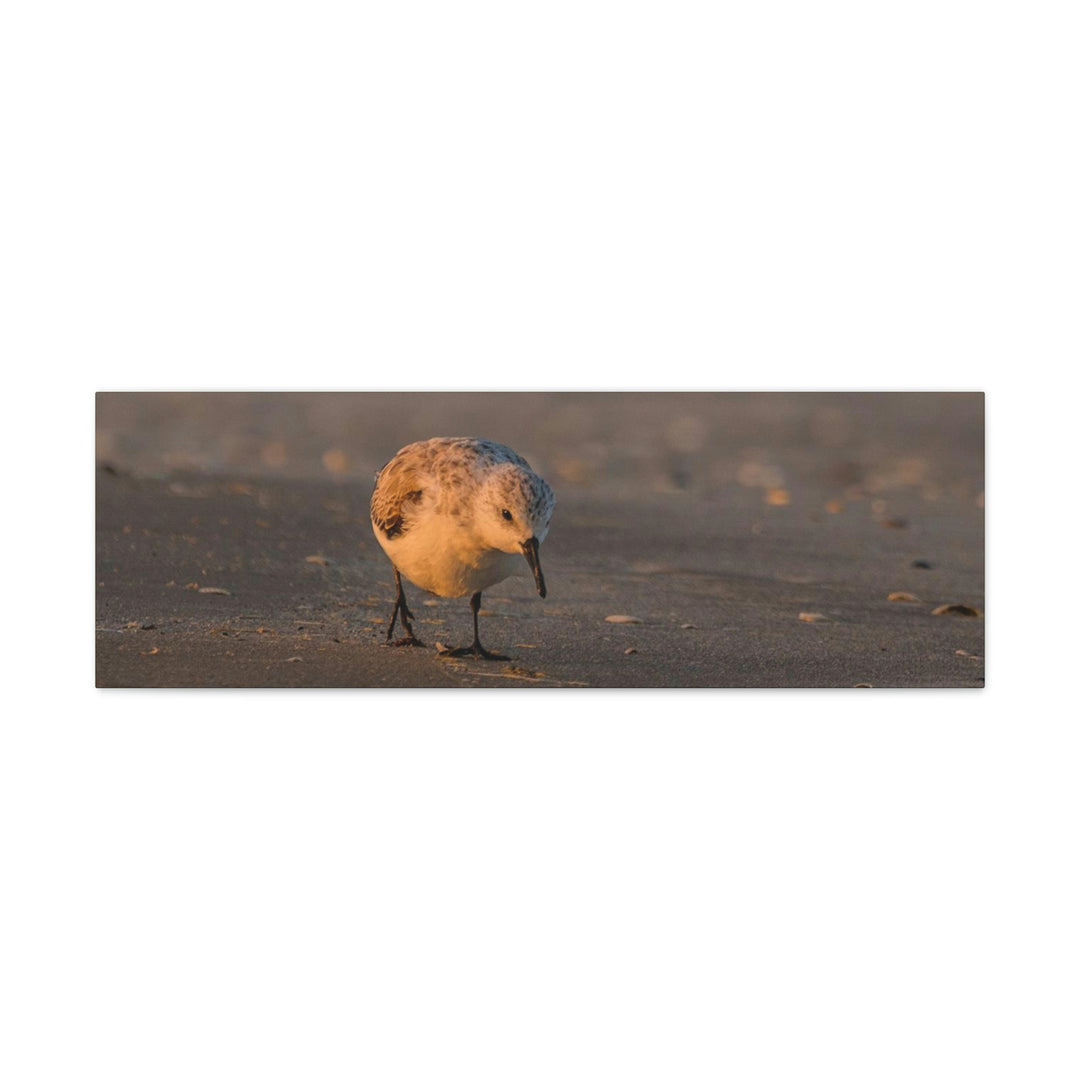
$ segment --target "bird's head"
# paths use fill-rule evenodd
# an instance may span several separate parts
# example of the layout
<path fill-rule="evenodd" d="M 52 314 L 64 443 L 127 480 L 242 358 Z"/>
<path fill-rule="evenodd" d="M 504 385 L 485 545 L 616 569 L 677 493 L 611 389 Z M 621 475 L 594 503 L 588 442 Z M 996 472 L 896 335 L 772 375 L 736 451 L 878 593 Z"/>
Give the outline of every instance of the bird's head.
<path fill-rule="evenodd" d="M 484 485 L 477 522 L 483 539 L 488 546 L 507 553 L 522 554 L 530 567 L 540 596 L 547 595 L 539 558 L 539 547 L 547 535 L 555 503 L 554 493 L 546 482 L 530 470 L 508 463 L 492 470 Z"/>

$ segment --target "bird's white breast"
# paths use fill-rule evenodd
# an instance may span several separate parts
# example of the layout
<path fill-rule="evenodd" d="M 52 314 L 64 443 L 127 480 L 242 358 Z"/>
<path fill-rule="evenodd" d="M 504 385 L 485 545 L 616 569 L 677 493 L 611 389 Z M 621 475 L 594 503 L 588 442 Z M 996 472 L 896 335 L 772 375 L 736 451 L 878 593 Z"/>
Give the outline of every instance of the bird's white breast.
<path fill-rule="evenodd" d="M 459 597 L 482 591 L 512 575 L 525 572 L 527 565 L 522 557 L 480 545 L 465 518 L 421 510 L 406 531 L 388 540 L 377 528 L 375 534 L 381 546 L 398 570 L 417 586 L 442 597 Z"/>

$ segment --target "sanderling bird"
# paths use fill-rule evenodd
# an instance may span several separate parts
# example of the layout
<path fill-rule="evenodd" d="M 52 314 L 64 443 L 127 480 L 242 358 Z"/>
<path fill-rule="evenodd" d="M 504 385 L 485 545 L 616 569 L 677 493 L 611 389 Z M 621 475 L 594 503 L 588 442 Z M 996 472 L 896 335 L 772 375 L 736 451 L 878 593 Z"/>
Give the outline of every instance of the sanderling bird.
<path fill-rule="evenodd" d="M 403 593 L 402 576 L 435 595 L 452 598 L 470 594 L 475 636 L 472 645 L 443 653 L 448 656 L 472 655 L 492 660 L 510 659 L 487 651 L 479 642 L 478 621 L 482 591 L 529 566 L 542 599 L 547 594 L 538 551 L 548 532 L 555 501 L 552 490 L 515 451 L 498 443 L 470 437 L 437 437 L 405 446 L 378 472 L 370 507 L 374 534 L 393 565 L 397 594 L 386 642 L 398 645 L 421 645 L 412 630 L 413 617 Z M 400 613 L 406 636 L 392 643 L 394 625 Z"/>

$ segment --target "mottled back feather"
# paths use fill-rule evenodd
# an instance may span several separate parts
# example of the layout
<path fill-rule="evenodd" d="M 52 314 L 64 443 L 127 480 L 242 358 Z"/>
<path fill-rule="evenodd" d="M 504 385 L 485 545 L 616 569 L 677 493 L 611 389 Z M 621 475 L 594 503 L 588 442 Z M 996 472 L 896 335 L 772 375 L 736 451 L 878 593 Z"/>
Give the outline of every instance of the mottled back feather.
<path fill-rule="evenodd" d="M 444 499 L 453 499 L 453 489 L 458 485 L 461 468 L 478 473 L 502 464 L 516 466 L 532 472 L 527 461 L 508 447 L 487 440 L 468 437 L 439 437 L 411 444 L 401 449 L 378 473 L 370 507 L 372 523 L 390 540 L 407 532 L 410 525 L 410 509 L 423 500 L 426 486 L 444 490 Z M 549 492 L 547 485 L 535 478 Z"/>

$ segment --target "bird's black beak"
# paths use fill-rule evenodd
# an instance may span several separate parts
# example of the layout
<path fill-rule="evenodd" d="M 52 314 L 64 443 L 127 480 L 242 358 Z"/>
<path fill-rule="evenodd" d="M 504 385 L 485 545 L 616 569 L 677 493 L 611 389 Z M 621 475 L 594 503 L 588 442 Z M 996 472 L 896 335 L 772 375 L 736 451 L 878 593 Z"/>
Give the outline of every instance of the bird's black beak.
<path fill-rule="evenodd" d="M 541 598 L 546 597 L 546 587 L 539 557 L 539 542 L 535 537 L 531 537 L 522 544 L 523 553 L 533 573 L 536 584 L 537 590 Z"/>

